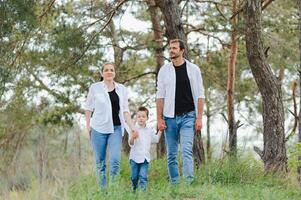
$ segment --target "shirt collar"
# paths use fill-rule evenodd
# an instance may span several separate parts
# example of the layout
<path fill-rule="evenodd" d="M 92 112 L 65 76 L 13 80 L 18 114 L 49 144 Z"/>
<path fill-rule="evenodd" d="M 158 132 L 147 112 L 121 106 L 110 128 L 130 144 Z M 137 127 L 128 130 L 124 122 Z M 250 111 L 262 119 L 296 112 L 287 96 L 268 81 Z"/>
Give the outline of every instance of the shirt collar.
<path fill-rule="evenodd" d="M 184 59 L 186 63 L 186 67 L 189 67 L 190 63 L 187 59 Z M 172 62 L 170 62 L 169 61 L 168 66 L 174 68 L 174 66 Z"/>
<path fill-rule="evenodd" d="M 142 129 L 146 128 L 146 124 L 145 127 L 141 126 L 137 123 L 137 127 L 140 129 Z"/>
<path fill-rule="evenodd" d="M 120 84 L 114 81 L 115 89 L 118 89 L 120 86 Z M 104 81 L 102 81 L 100 82 L 103 88 L 106 89 L 108 89 L 106 87 L 106 83 L 105 85 Z"/>

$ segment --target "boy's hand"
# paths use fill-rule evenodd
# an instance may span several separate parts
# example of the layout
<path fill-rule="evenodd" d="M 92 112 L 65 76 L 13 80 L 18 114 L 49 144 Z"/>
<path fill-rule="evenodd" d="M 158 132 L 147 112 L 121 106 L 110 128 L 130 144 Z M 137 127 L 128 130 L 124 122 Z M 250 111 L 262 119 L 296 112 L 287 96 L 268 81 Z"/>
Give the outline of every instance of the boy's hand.
<path fill-rule="evenodd" d="M 137 130 L 133 130 L 132 129 L 131 136 L 133 139 L 137 139 L 139 136 L 139 134 Z"/>

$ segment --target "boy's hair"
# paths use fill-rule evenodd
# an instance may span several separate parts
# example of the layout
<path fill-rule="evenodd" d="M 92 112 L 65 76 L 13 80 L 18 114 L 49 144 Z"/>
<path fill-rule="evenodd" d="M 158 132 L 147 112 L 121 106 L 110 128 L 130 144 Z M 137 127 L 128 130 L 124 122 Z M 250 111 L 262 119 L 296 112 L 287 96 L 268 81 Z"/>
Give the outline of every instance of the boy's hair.
<path fill-rule="evenodd" d="M 146 107 L 142 106 L 138 108 L 138 111 L 146 112 L 147 118 L 149 115 L 149 111 Z"/>

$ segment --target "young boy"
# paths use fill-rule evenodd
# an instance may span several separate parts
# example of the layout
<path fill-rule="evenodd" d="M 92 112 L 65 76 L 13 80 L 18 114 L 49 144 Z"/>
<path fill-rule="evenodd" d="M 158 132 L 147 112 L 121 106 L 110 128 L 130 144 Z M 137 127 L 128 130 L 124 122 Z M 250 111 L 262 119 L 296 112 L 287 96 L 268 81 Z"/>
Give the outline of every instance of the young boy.
<path fill-rule="evenodd" d="M 138 124 L 138 129 L 139 135 L 136 133 L 131 134 L 129 138 L 129 144 L 131 148 L 130 152 L 130 156 L 131 178 L 133 189 L 135 192 L 138 187 L 138 181 L 143 192 L 146 189 L 148 178 L 148 167 L 150 160 L 150 153 L 151 143 L 158 143 L 161 136 L 161 131 L 156 135 L 154 131 L 150 128 L 146 127 L 146 121 L 148 120 L 148 116 L 149 112 L 147 108 L 143 107 L 139 107 L 136 115 L 136 119 Z"/>

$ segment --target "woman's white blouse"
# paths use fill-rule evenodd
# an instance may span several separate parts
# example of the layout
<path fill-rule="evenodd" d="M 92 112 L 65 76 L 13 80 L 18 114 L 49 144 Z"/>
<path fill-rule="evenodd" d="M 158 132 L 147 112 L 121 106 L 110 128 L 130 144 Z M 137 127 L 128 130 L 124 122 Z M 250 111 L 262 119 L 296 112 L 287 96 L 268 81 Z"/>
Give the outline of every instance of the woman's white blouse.
<path fill-rule="evenodd" d="M 90 122 L 90 126 L 97 131 L 101 133 L 108 134 L 114 132 L 114 128 L 112 114 L 112 108 L 111 103 L 106 84 L 103 82 L 98 82 L 91 85 L 89 89 L 88 95 L 86 101 L 84 105 L 84 110 L 92 111 L 93 113 Z M 124 112 L 129 112 L 127 91 L 125 86 L 121 84 L 115 83 L 115 89 L 117 94 L 119 98 L 119 103 L 120 107 L 119 116 L 121 122 L 122 130 L 122 136 L 124 133 L 124 128 L 128 126 L 126 126 L 124 116 Z"/>

